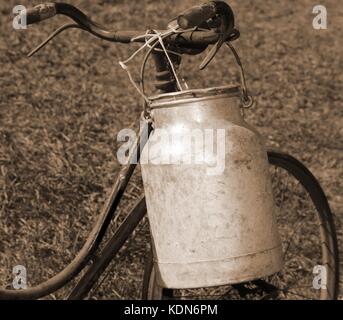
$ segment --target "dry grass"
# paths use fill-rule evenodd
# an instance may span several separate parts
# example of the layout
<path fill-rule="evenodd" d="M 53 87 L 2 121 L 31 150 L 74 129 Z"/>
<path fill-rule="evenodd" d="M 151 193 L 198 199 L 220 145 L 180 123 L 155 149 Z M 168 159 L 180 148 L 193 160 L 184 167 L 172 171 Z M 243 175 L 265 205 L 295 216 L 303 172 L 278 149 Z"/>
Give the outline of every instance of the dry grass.
<path fill-rule="evenodd" d="M 119 130 L 132 124 L 141 112 L 138 97 L 117 62 L 128 56 L 133 49 L 123 45 L 111 45 L 79 31 L 69 31 L 30 60 L 25 54 L 65 19 L 60 18 L 34 26 L 25 31 L 15 31 L 11 26 L 11 10 L 18 1 L 10 0 L 0 2 L 0 205 L 0 284 L 8 287 L 11 283 L 13 265 L 22 264 L 28 268 L 29 285 L 34 285 L 60 271 L 73 257 L 84 241 L 114 179 L 119 167 L 116 158 L 116 135 Z M 343 177 L 342 105 L 343 101 L 343 48 L 342 44 L 343 12 L 338 0 L 325 1 L 329 14 L 329 29 L 316 32 L 312 27 L 312 7 L 318 3 L 310 0 L 280 2 L 274 1 L 232 0 L 232 4 L 242 36 L 236 45 L 246 67 L 248 83 L 255 94 L 258 104 L 256 108 L 248 112 L 247 117 L 268 139 L 269 145 L 287 151 L 305 162 L 319 179 L 327 194 L 338 221 L 343 217 L 342 189 Z M 156 1 L 69 0 L 73 4 L 78 5 L 97 20 L 121 29 L 145 29 L 149 27 L 163 27 L 170 18 L 197 1 Z M 146 225 L 129 244 L 130 250 L 125 252 L 114 262 L 115 266 L 97 294 L 98 298 L 117 298 L 123 296 L 135 296 L 142 273 L 141 268 L 144 258 L 147 236 Z M 186 78 L 192 85 L 198 87 L 222 84 L 236 78 L 236 70 L 228 53 L 223 53 L 225 60 L 218 59 L 203 73 L 195 71 L 201 60 L 197 57 L 185 58 L 188 72 Z M 137 176 L 129 188 L 128 203 L 132 204 L 139 193 L 140 180 Z M 21 0 L 22 4 L 30 6 L 40 2 L 36 1 Z M 65 289 L 50 298 L 63 297 Z M 122 207 L 121 213 L 127 212 L 128 207 Z M 342 243 L 342 229 L 339 234 Z"/>

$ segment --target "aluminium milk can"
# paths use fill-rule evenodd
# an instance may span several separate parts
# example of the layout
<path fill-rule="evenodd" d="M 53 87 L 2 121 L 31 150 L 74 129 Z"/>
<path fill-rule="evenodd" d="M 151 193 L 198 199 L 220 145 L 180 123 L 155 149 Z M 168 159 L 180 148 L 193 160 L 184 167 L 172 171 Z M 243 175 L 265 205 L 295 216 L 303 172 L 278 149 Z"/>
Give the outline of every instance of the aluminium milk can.
<path fill-rule="evenodd" d="M 141 167 L 153 244 L 154 262 L 158 285 L 167 288 L 195 288 L 243 282 L 263 277 L 280 271 L 282 267 L 282 252 L 276 224 L 275 207 L 268 167 L 267 155 L 262 138 L 257 131 L 244 121 L 240 108 L 240 86 L 192 90 L 163 94 L 152 98 L 151 113 L 154 125 L 154 130 L 142 152 Z"/>

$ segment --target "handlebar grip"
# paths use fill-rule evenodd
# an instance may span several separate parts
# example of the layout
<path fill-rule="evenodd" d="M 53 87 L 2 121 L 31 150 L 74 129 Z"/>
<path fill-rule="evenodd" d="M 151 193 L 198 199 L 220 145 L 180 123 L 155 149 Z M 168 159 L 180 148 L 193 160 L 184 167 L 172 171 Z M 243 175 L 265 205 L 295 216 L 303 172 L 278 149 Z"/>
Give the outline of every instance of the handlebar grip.
<path fill-rule="evenodd" d="M 182 13 L 177 17 L 177 21 L 179 26 L 184 29 L 195 27 L 200 25 L 216 15 L 217 11 L 216 5 L 215 2 L 210 2 L 208 3 L 192 7 Z"/>
<path fill-rule="evenodd" d="M 44 3 L 46 4 L 41 4 L 34 7 L 35 8 L 27 9 L 26 12 L 26 21 L 27 25 L 33 24 L 47 19 L 52 17 L 56 15 L 57 13 L 55 3 Z"/>

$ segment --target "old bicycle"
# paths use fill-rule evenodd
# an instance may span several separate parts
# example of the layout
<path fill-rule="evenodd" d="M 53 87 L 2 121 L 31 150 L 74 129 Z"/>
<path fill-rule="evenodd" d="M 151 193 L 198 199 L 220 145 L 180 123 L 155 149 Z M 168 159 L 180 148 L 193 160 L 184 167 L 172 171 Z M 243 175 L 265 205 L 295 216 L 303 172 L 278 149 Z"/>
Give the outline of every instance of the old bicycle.
<path fill-rule="evenodd" d="M 304 238 L 313 237 L 320 239 L 319 246 L 302 251 L 301 245 L 306 245 L 306 241 L 297 238 L 297 248 L 290 248 L 288 240 L 284 241 L 285 272 L 252 279 L 231 279 L 229 285 L 214 293 L 230 298 L 250 298 L 254 297 L 267 298 L 293 298 L 297 297 L 316 298 L 319 293 L 321 299 L 335 298 L 337 294 L 338 272 L 338 255 L 337 244 L 331 212 L 324 194 L 315 178 L 301 163 L 290 156 L 282 153 L 268 152 L 268 159 L 272 169 L 272 174 L 278 178 L 274 180 L 274 194 L 279 211 L 278 222 L 280 233 L 284 230 L 288 238 L 294 238 L 289 230 L 289 222 L 295 230 L 302 225 Z M 216 95 L 225 95 L 230 94 L 242 96 L 243 103 L 250 104 L 250 99 L 245 88 L 244 77 L 240 86 L 235 88 L 217 88 L 208 91 L 182 90 L 182 85 L 178 80 L 173 65 L 179 65 L 182 54 L 197 54 L 203 52 L 208 45 L 214 45 L 201 66 L 206 67 L 222 45 L 228 45 L 240 35 L 234 27 L 233 14 L 228 6 L 220 2 L 212 2 L 203 6 L 194 8 L 179 16 L 176 25 L 172 23 L 166 31 L 133 32 L 109 30 L 92 21 L 78 9 L 67 4 L 57 3 L 43 5 L 27 12 L 27 20 L 29 24 L 40 21 L 58 14 L 63 14 L 72 18 L 76 23 L 66 25 L 57 30 L 48 40 L 65 30 L 71 28 L 79 28 L 105 40 L 124 43 L 139 42 L 146 44 L 149 51 L 144 61 L 151 55 L 155 58 L 157 87 L 163 94 L 154 100 L 159 104 L 170 98 L 178 102 L 188 99 L 190 94 L 196 101 Z M 128 166 L 123 166 L 108 202 L 82 250 L 68 267 L 55 277 L 39 286 L 20 291 L 0 291 L 0 297 L 9 298 L 39 298 L 56 290 L 72 279 L 92 260 L 120 201 L 136 164 L 129 162 Z M 69 297 L 72 299 L 83 298 L 145 214 L 146 206 L 143 197 L 115 234 L 93 261 Z M 157 265 L 152 263 L 155 251 L 147 260 L 143 286 L 143 298 L 170 298 L 190 295 L 185 288 L 175 287 L 162 288 Z M 313 275 L 312 270 L 315 265 L 324 266 L 326 271 L 325 285 L 318 290 L 314 290 L 312 284 Z M 157 111 L 149 110 L 147 101 L 143 115 L 147 122 L 147 133 L 156 132 Z M 139 158 L 141 146 L 148 142 L 143 136 L 132 153 Z M 190 294 L 200 297 L 208 295 L 206 289 L 193 289 Z M 296 209 L 286 205 L 292 197 L 297 205 Z M 303 203 L 311 199 L 311 207 L 305 209 Z M 315 211 L 318 222 L 309 215 Z M 307 254 L 316 261 L 310 263 Z M 287 188 L 281 183 L 287 180 Z M 143 94 L 142 88 L 136 87 Z M 289 210 L 296 216 L 290 215 Z"/>

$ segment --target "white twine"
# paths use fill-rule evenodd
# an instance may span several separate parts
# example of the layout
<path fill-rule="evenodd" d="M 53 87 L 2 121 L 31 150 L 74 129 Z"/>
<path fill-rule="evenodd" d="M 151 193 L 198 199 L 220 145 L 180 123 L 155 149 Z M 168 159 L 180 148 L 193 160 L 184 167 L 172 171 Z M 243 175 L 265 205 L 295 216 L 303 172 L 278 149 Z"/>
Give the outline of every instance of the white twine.
<path fill-rule="evenodd" d="M 136 36 L 136 37 L 131 39 L 131 43 L 139 39 L 145 38 L 145 43 L 139 48 L 128 58 L 124 61 L 119 61 L 119 65 L 127 72 L 129 79 L 137 91 L 144 99 L 147 104 L 150 104 L 150 100 L 145 94 L 139 87 L 136 82 L 133 78 L 128 66 L 127 65 L 131 60 L 135 58 L 135 56 L 145 48 L 148 47 L 151 49 L 159 43 L 162 49 L 156 48 L 155 51 L 163 51 L 170 65 L 171 69 L 176 81 L 178 87 L 180 91 L 184 91 L 183 90 L 181 83 L 177 75 L 173 64 L 168 53 L 178 55 L 182 55 L 177 52 L 171 51 L 172 50 L 167 50 L 164 44 L 163 40 L 173 34 L 177 34 L 186 32 L 195 31 L 197 28 L 192 28 L 185 30 L 178 30 L 173 28 L 166 31 L 162 33 L 156 30 L 151 30 L 155 33 L 148 33 L 148 31 L 143 35 Z"/>

